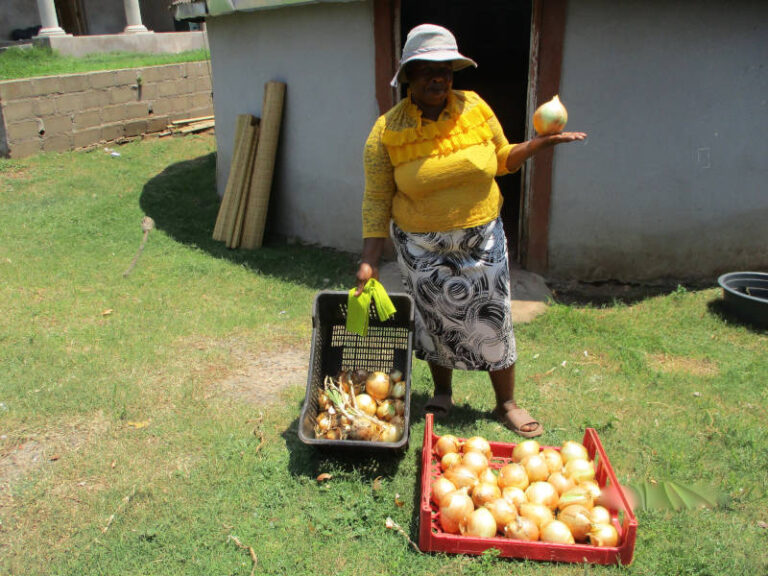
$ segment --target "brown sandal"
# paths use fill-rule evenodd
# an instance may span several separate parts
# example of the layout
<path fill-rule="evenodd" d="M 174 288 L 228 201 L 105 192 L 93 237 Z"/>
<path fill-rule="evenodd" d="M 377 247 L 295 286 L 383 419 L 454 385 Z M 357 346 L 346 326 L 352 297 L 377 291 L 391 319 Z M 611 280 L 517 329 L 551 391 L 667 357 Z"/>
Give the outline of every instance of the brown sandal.
<path fill-rule="evenodd" d="M 516 406 L 508 408 L 496 408 L 493 413 L 502 424 L 517 434 L 525 438 L 533 438 L 543 434 L 543 426 L 524 409 Z M 525 431 L 521 429 L 528 424 L 534 424 L 537 426 L 531 430 Z"/>

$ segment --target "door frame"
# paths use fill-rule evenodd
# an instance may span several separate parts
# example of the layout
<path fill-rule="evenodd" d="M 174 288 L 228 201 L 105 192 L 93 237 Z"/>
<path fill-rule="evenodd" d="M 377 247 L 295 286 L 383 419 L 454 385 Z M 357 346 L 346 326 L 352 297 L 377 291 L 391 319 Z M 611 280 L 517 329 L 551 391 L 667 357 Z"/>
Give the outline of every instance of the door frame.
<path fill-rule="evenodd" d="M 532 17 L 529 64 L 527 118 L 531 118 L 532 112 L 541 103 L 550 99 L 559 92 L 562 66 L 567 0 L 532 0 Z M 521 206 L 518 244 L 521 264 L 525 269 L 544 275 L 548 269 L 548 244 L 554 149 L 550 148 L 537 154 L 525 165 L 522 181 Z M 389 84 L 397 68 L 400 56 L 400 18 L 401 0 L 374 0 L 375 92 L 380 114 L 385 113 L 397 102 L 397 93 Z M 527 138 L 532 138 L 534 134 L 532 123 L 528 122 L 526 129 Z"/>

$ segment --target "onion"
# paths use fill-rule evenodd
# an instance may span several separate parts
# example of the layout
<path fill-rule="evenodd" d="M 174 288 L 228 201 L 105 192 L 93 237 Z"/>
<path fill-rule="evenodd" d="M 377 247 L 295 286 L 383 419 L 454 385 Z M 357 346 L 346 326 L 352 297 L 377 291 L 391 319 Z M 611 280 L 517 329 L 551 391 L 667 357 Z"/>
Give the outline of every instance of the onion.
<path fill-rule="evenodd" d="M 402 436 L 403 430 L 393 425 L 389 424 L 385 424 L 382 428 L 379 436 L 379 440 L 383 442 L 395 442 L 399 440 Z"/>
<path fill-rule="evenodd" d="M 445 476 L 459 488 L 463 488 L 472 489 L 479 481 L 478 477 L 473 471 L 462 464 L 459 464 L 445 471 Z"/>
<path fill-rule="evenodd" d="M 550 474 L 562 471 L 564 464 L 562 457 L 559 452 L 553 448 L 548 447 L 543 449 L 540 454 L 547 464 Z"/>
<path fill-rule="evenodd" d="M 487 508 L 482 507 L 476 509 L 469 514 L 465 523 L 460 525 L 460 530 L 463 535 L 468 536 L 484 538 L 489 538 L 495 536 L 497 531 L 497 526 L 495 518 Z"/>
<path fill-rule="evenodd" d="M 617 545 L 618 541 L 618 533 L 615 527 L 611 524 L 594 524 L 589 533 L 589 540 L 591 544 L 600 547 L 612 547 Z"/>
<path fill-rule="evenodd" d="M 361 393 L 355 397 L 355 402 L 358 408 L 367 414 L 371 416 L 375 415 L 378 407 L 376 401 L 369 395 L 365 393 Z"/>
<path fill-rule="evenodd" d="M 529 518 L 521 516 L 519 516 L 512 522 L 511 522 L 504 527 L 504 535 L 509 538 L 518 540 L 529 541 L 538 541 L 540 532 L 538 526 L 534 521 Z"/>
<path fill-rule="evenodd" d="M 590 493 L 595 501 L 597 501 L 603 491 L 597 482 L 593 480 L 586 480 L 579 482 L 579 486 L 587 489 Z"/>
<path fill-rule="evenodd" d="M 484 483 L 492 484 L 498 486 L 498 479 L 496 475 L 490 467 L 484 470 L 479 476 L 479 482 Z"/>
<path fill-rule="evenodd" d="M 405 397 L 406 391 L 406 385 L 404 381 L 398 381 L 393 384 L 390 391 L 390 397 L 397 399 L 401 399 Z"/>
<path fill-rule="evenodd" d="M 395 383 L 399 382 L 403 380 L 403 373 L 401 370 L 397 369 L 393 369 L 389 374 L 389 376 L 392 382 Z"/>
<path fill-rule="evenodd" d="M 385 398 L 378 406 L 376 412 L 376 416 L 380 419 L 386 421 L 390 421 L 396 414 L 396 410 L 393 401 Z"/>
<path fill-rule="evenodd" d="M 359 369 L 351 371 L 351 380 L 356 393 L 359 393 L 363 391 L 365 387 L 365 383 L 367 379 L 369 374 L 367 370 L 362 369 Z"/>
<path fill-rule="evenodd" d="M 530 440 L 525 440 L 515 445 L 512 454 L 512 458 L 514 462 L 520 462 L 527 456 L 539 454 L 540 450 L 540 445 L 537 440 L 528 439 Z"/>
<path fill-rule="evenodd" d="M 592 522 L 589 510 L 583 506 L 576 504 L 565 507 L 558 515 L 557 519 L 567 525 L 574 539 L 579 542 L 585 541 L 590 530 Z"/>
<path fill-rule="evenodd" d="M 496 522 L 498 532 L 503 532 L 505 526 L 516 519 L 518 515 L 516 507 L 503 498 L 500 498 L 486 503 L 485 506 L 492 514 Z"/>
<path fill-rule="evenodd" d="M 498 483 L 501 489 L 512 486 L 524 490 L 529 486 L 529 481 L 526 470 L 521 464 L 515 463 L 510 463 L 500 467 L 499 472 Z"/>
<path fill-rule="evenodd" d="M 584 459 L 570 459 L 565 465 L 564 472 L 565 476 L 573 479 L 578 483 L 580 483 L 595 479 L 595 469 L 592 461 Z"/>
<path fill-rule="evenodd" d="M 547 482 L 554 486 L 558 493 L 561 494 L 575 487 L 576 485 L 574 480 L 565 476 L 562 472 L 554 472 L 548 477 Z"/>
<path fill-rule="evenodd" d="M 462 446 L 462 450 L 464 453 L 471 452 L 479 452 L 486 456 L 489 461 L 492 456 L 490 445 L 488 441 L 484 438 L 479 436 L 474 436 L 465 441 Z"/>
<path fill-rule="evenodd" d="M 321 391 L 318 396 L 317 402 L 318 406 L 318 410 L 323 411 L 327 411 L 332 404 L 326 393 L 323 391 Z"/>
<path fill-rule="evenodd" d="M 518 512 L 520 516 L 526 517 L 534 521 L 539 528 L 554 520 L 554 515 L 552 510 L 548 507 L 541 504 L 527 502 L 520 505 Z"/>
<path fill-rule="evenodd" d="M 534 113 L 533 118 L 534 128 L 538 134 L 543 135 L 555 134 L 562 131 L 566 124 L 568 119 L 568 115 L 566 109 L 560 101 L 557 94 L 551 100 L 539 106 Z"/>
<path fill-rule="evenodd" d="M 366 393 L 375 399 L 381 401 L 388 397 L 390 392 L 391 386 L 390 380 L 388 374 L 378 371 L 373 371 L 368 377 L 365 384 Z"/>
<path fill-rule="evenodd" d="M 576 486 L 560 495 L 559 506 L 560 508 L 564 508 L 572 504 L 579 504 L 586 507 L 588 509 L 592 509 L 594 505 L 593 498 L 588 490 L 580 486 Z"/>
<path fill-rule="evenodd" d="M 525 491 L 526 497 L 528 502 L 532 503 L 545 505 L 552 510 L 556 509 L 559 501 L 559 495 L 556 489 L 548 482 L 539 481 L 531 484 Z"/>
<path fill-rule="evenodd" d="M 523 503 L 528 502 L 524 491 L 517 487 L 510 486 L 502 489 L 502 497 L 517 508 L 519 508 Z"/>
<path fill-rule="evenodd" d="M 444 472 L 455 466 L 461 464 L 462 459 L 461 454 L 453 452 L 449 452 L 444 455 L 441 460 L 441 467 Z"/>
<path fill-rule="evenodd" d="M 324 437 L 325 439 L 334 440 L 340 440 L 342 436 L 341 432 L 339 429 L 335 428 L 333 429 L 329 429 L 326 433 L 325 431 Z"/>
<path fill-rule="evenodd" d="M 544 526 L 541 530 L 540 539 L 544 542 L 563 544 L 573 544 L 576 542 L 567 525 L 562 522 L 557 520 L 553 520 Z"/>
<path fill-rule="evenodd" d="M 439 507 L 444 497 L 450 493 L 456 491 L 456 486 L 442 475 L 432 483 L 431 498 L 433 503 Z"/>
<path fill-rule="evenodd" d="M 451 435 L 444 435 L 439 438 L 435 444 L 435 453 L 441 458 L 447 453 L 458 453 L 460 450 L 460 444 L 457 437 Z"/>
<path fill-rule="evenodd" d="M 359 418 L 353 422 L 348 433 L 349 438 L 354 440 L 371 441 L 377 438 L 378 432 L 375 425 L 371 422 L 363 418 Z"/>
<path fill-rule="evenodd" d="M 602 506 L 594 506 L 590 511 L 590 519 L 593 524 L 611 524 L 611 512 L 606 508 Z"/>
<path fill-rule="evenodd" d="M 337 380 L 338 380 L 343 391 L 349 393 L 353 387 L 352 372 L 347 370 L 342 370 L 338 375 Z"/>
<path fill-rule="evenodd" d="M 395 410 L 397 416 L 403 416 L 405 411 L 405 404 L 403 400 L 399 399 L 395 399 L 393 403 Z"/>
<path fill-rule="evenodd" d="M 335 419 L 327 412 L 319 412 L 316 417 L 316 429 L 320 434 L 324 434 L 330 430 L 335 425 Z"/>
<path fill-rule="evenodd" d="M 455 534 L 460 533 L 460 525 L 466 523 L 467 517 L 475 509 L 471 499 L 465 490 L 459 489 L 444 496 L 441 502 L 439 513 L 439 519 L 441 527 L 444 532 Z"/>
<path fill-rule="evenodd" d="M 501 492 L 497 485 L 491 484 L 478 483 L 471 491 L 471 497 L 475 507 L 482 507 L 487 503 L 501 498 Z"/>
<path fill-rule="evenodd" d="M 560 453 L 565 465 L 569 460 L 576 459 L 587 459 L 589 458 L 587 450 L 583 445 L 574 441 L 565 441 L 561 448 Z"/>
<path fill-rule="evenodd" d="M 525 469 L 530 482 L 538 482 L 547 480 L 550 474 L 548 466 L 544 458 L 537 454 L 526 456 L 521 463 Z"/>
<path fill-rule="evenodd" d="M 403 417 L 401 416 L 395 416 L 390 420 L 390 424 L 399 428 L 403 430 L 405 429 L 405 422 Z"/>
<path fill-rule="evenodd" d="M 485 455 L 479 452 L 467 452 L 463 454 L 461 463 L 474 472 L 479 477 L 488 468 L 489 462 Z"/>

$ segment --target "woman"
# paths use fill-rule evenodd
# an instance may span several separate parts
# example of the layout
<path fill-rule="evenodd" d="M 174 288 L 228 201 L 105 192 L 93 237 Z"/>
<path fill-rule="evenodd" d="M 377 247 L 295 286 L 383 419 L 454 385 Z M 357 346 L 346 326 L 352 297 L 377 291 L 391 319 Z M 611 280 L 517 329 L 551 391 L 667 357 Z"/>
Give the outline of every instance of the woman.
<path fill-rule="evenodd" d="M 399 69 L 391 83 L 408 82 L 408 96 L 376 121 L 366 143 L 364 156 L 366 185 L 363 202 L 363 251 L 356 278 L 358 295 L 370 278 L 378 278 L 378 265 L 386 237 L 392 236 L 403 281 L 416 302 L 416 357 L 428 362 L 434 385 L 434 396 L 426 405 L 427 411 L 447 414 L 452 406 L 452 373 L 454 369 L 489 371 L 496 398 L 495 414 L 503 424 L 525 438 L 541 435 L 543 426 L 514 402 L 516 348 L 511 318 L 509 273 L 506 242 L 500 212 L 503 199 L 494 178 L 515 171 L 538 151 L 557 144 L 585 139 L 584 133 L 561 133 L 510 146 L 496 117 L 486 103 L 474 92 L 452 91 L 453 72 L 477 64 L 459 53 L 454 36 L 445 28 L 425 23 L 412 29 L 407 37 Z"/>

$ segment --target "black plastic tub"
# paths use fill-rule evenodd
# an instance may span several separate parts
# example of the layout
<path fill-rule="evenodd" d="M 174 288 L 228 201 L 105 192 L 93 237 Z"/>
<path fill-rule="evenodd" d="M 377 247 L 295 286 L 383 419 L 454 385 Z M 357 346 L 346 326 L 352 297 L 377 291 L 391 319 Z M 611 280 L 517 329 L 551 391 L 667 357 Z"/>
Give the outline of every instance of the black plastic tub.
<path fill-rule="evenodd" d="M 722 288 L 725 307 L 740 319 L 757 326 L 768 327 L 768 273 L 743 271 L 745 272 L 733 272 L 721 275 L 718 279 L 718 283 Z"/>
<path fill-rule="evenodd" d="M 414 328 L 414 306 L 412 298 L 406 294 L 388 294 L 397 312 L 384 322 L 380 321 L 373 301 L 369 313 L 369 330 L 365 338 L 346 330 L 348 292 L 324 291 L 317 294 L 314 301 L 312 344 L 305 399 L 302 409 L 298 429 L 299 438 L 303 443 L 325 450 L 338 452 L 389 453 L 402 453 L 407 449 L 409 438 L 412 351 Z M 315 437 L 314 431 L 318 409 L 318 396 L 326 376 L 335 377 L 340 371 L 350 369 L 378 370 L 388 373 L 395 369 L 400 370 L 406 383 L 404 422 L 404 433 L 397 442 L 382 442 L 351 440 L 332 440 Z"/>

